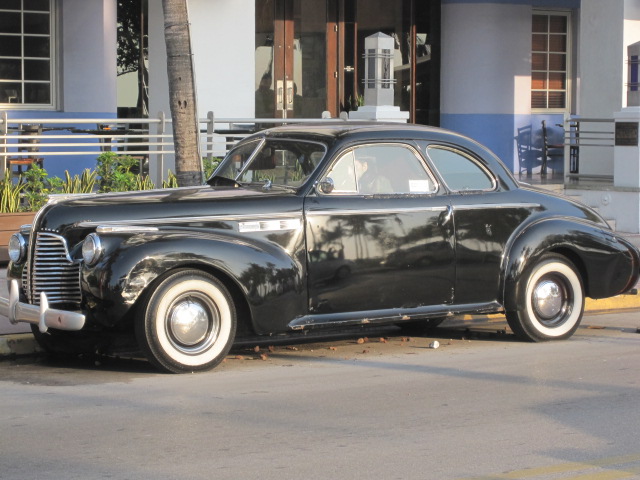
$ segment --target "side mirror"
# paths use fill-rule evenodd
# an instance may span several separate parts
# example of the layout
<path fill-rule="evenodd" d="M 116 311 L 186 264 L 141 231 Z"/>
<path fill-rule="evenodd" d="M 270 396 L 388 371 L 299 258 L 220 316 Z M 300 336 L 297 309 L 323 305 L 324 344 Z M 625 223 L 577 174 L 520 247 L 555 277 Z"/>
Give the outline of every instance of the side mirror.
<path fill-rule="evenodd" d="M 326 177 L 326 178 L 319 182 L 318 187 L 319 185 L 319 190 L 324 194 L 328 194 L 332 193 L 335 188 L 335 185 L 333 179 L 329 177 Z"/>

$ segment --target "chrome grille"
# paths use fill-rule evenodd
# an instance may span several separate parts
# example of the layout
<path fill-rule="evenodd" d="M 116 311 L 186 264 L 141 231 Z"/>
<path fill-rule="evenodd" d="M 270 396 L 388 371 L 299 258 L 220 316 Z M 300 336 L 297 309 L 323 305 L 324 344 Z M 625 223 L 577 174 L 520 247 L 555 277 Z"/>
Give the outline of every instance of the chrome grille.
<path fill-rule="evenodd" d="M 45 292 L 50 304 L 71 303 L 79 306 L 81 301 L 80 284 L 80 264 L 71 260 L 65 239 L 61 235 L 45 232 L 38 232 L 29 270 L 23 276 L 23 282 L 28 299 L 31 304 L 40 305 L 40 292 Z"/>

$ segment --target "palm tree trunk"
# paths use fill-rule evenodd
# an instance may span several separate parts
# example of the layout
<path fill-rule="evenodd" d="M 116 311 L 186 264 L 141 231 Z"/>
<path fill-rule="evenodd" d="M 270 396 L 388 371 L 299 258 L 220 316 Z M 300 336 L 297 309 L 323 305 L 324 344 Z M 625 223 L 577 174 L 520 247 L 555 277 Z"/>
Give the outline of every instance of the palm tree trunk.
<path fill-rule="evenodd" d="M 175 150 L 175 164 L 177 181 L 179 186 L 201 185 L 203 180 L 202 162 L 199 150 L 199 137 L 194 76 L 187 5 L 187 0 L 162 0 L 164 16 L 165 38 L 167 54 L 167 67 L 169 86 L 170 105 L 173 127 Z"/>

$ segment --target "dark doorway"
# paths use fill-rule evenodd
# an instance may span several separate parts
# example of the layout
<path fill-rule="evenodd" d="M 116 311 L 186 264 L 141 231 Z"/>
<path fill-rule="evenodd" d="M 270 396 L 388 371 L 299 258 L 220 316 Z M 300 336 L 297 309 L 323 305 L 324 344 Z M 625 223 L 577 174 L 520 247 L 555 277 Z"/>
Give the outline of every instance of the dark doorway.
<path fill-rule="evenodd" d="M 381 31 L 395 39 L 395 105 L 410 113 L 410 122 L 439 126 L 440 79 L 440 0 L 256 0 L 256 47 L 255 51 L 256 73 L 256 118 L 319 118 L 323 111 L 329 111 L 334 118 L 341 112 L 355 109 L 361 102 L 363 61 L 362 52 L 365 37 Z"/>

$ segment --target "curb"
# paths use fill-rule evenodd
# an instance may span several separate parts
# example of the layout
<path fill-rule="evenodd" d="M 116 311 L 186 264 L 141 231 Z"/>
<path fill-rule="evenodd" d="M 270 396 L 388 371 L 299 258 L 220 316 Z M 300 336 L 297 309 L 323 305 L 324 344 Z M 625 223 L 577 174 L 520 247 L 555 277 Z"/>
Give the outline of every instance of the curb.
<path fill-rule="evenodd" d="M 21 334 L 9 334 L 0 336 L 0 359 L 16 356 L 32 355 L 41 351 L 34 337 L 31 333 L 23 333 Z"/>
<path fill-rule="evenodd" d="M 18 333 L 10 334 L 0 335 L 0 360 L 20 356 L 33 355 L 42 351 L 32 333 Z M 585 301 L 585 313 L 611 313 L 614 311 L 640 311 L 640 294 L 636 288 L 635 293 L 627 294 L 609 298 L 595 300 L 587 298 Z M 459 317 L 460 323 L 469 321 L 475 318 L 478 323 L 482 318 L 489 319 L 503 319 L 504 315 L 498 314 L 493 315 L 479 316 L 464 315 Z"/>

